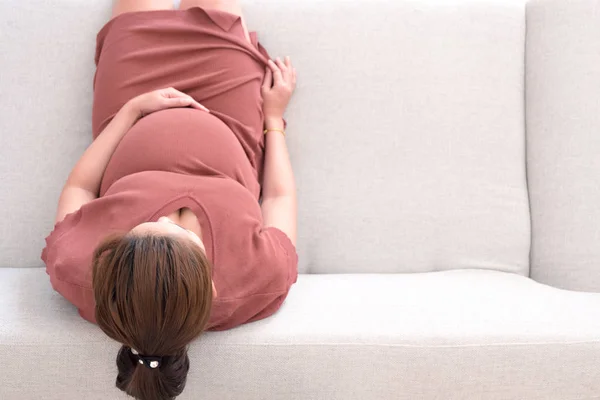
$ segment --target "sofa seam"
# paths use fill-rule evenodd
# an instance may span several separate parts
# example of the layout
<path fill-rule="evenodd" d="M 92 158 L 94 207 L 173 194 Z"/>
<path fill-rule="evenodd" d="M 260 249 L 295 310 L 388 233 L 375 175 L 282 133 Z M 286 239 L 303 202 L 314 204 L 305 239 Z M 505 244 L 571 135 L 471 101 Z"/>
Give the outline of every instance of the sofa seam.
<path fill-rule="evenodd" d="M 566 346 L 586 344 L 600 344 L 600 340 L 595 341 L 567 342 L 548 342 L 526 343 L 501 343 L 479 344 L 440 345 L 418 345 L 414 344 L 374 343 L 334 342 L 336 343 L 317 342 L 315 343 L 235 343 L 237 344 L 226 343 L 221 346 L 278 346 L 282 347 L 291 346 L 330 346 L 363 347 L 383 347 L 406 348 L 420 348 L 429 349 L 446 348 L 450 349 L 459 348 L 471 348 L 494 347 L 516 347 L 537 346 L 539 347 L 553 345 L 561 345 Z M 221 344 L 214 344 L 213 345 L 218 346 Z"/>
<path fill-rule="evenodd" d="M 534 241 L 533 228 L 533 212 L 531 191 L 529 175 L 529 151 L 528 106 L 527 108 L 528 100 L 528 66 L 527 57 L 529 45 L 528 43 L 529 35 L 528 16 L 529 10 L 527 1 L 524 5 L 524 37 L 523 60 L 523 110 L 524 142 L 525 180 L 527 192 L 529 215 L 529 227 L 530 231 L 529 240 L 528 265 L 528 277 L 532 278 L 532 257 Z"/>
<path fill-rule="evenodd" d="M 211 346 L 219 346 L 223 347 L 234 346 L 256 346 L 289 347 L 294 346 L 298 347 L 319 346 L 323 347 L 326 346 L 364 347 L 382 347 L 405 348 L 441 349 L 445 348 L 448 349 L 496 347 L 523 347 L 530 346 L 539 347 L 553 345 L 557 345 L 568 346 L 585 344 L 600 344 L 600 340 L 594 340 L 590 341 L 556 342 L 515 343 L 501 343 L 479 344 L 440 345 L 427 345 L 405 344 L 383 343 L 371 343 L 341 342 L 329 343 L 325 342 L 305 343 L 212 343 Z M 0 346 L 12 346 L 16 345 L 29 346 L 33 346 L 40 347 L 36 344 L 20 343 L 0 343 Z M 63 346 L 73 346 L 73 343 L 67 343 Z M 81 346 L 86 346 L 90 343 L 82 343 Z"/>

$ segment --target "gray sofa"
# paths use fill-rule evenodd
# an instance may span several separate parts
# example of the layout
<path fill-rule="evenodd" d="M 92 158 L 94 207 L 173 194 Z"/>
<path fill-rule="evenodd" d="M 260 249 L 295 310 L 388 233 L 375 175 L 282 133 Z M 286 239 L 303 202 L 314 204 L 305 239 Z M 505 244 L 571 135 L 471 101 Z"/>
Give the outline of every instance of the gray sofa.
<path fill-rule="evenodd" d="M 272 55 L 292 55 L 300 73 L 299 87 L 288 114 L 290 146 L 298 183 L 300 208 L 299 245 L 301 275 L 281 310 L 271 318 L 226 332 L 207 333 L 192 345 L 189 381 L 182 399 L 228 400 L 489 399 L 561 400 L 600 399 L 600 0 L 347 0 L 254 0 L 244 2 L 248 20 Z M 0 3 L 0 179 L 0 363 L 0 400 L 124 398 L 114 386 L 117 345 L 77 315 L 76 310 L 52 290 L 39 257 L 45 235 L 50 231 L 58 194 L 74 162 L 89 143 L 95 34 L 110 15 L 110 0 L 5 0 Z"/>

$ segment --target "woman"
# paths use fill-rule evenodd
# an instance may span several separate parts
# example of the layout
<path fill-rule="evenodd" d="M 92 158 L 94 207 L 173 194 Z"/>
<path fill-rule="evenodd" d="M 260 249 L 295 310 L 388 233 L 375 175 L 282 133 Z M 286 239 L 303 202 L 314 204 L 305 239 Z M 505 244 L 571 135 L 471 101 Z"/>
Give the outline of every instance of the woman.
<path fill-rule="evenodd" d="M 285 140 L 283 114 L 295 87 L 296 72 L 288 59 L 271 61 L 253 33 L 248 32 L 236 0 L 182 0 L 179 10 L 172 10 L 172 0 L 117 0 L 112 20 L 98 33 L 93 118 L 93 141 L 72 171 L 61 194 L 53 232 L 47 237 L 43 256 L 53 287 L 77 307 L 81 315 L 122 345 L 117 357 L 118 370 L 117 387 L 138 399 L 172 399 L 183 391 L 189 366 L 187 346 L 205 330 L 220 330 L 268 317 L 280 307 L 297 276 L 295 186 Z"/>

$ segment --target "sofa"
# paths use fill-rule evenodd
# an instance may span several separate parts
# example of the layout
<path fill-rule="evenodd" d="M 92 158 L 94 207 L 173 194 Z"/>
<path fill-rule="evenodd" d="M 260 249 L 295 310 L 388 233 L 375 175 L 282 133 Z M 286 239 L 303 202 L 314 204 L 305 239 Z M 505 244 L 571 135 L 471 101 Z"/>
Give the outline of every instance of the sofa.
<path fill-rule="evenodd" d="M 600 0 L 250 0 L 243 2 L 248 23 L 273 56 L 290 54 L 299 71 L 299 84 L 288 114 L 288 141 L 298 185 L 300 275 L 282 308 L 273 317 L 228 331 L 204 333 L 190 348 L 191 369 L 182 399 L 225 400 L 435 400 L 583 400 L 600 399 Z M 79 316 L 74 307 L 53 291 L 40 258 L 45 236 L 51 231 L 58 195 L 71 168 L 91 140 L 91 106 L 95 34 L 110 16 L 111 0 L 5 0 L 0 3 L 0 182 L 0 400 L 126 399 L 115 387 L 117 344 Z"/>

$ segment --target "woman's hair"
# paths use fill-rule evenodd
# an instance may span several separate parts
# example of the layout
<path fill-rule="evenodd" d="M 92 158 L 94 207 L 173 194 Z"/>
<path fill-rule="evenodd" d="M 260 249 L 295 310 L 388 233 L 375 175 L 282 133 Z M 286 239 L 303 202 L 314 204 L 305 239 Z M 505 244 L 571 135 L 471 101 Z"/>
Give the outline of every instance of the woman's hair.
<path fill-rule="evenodd" d="M 96 320 L 101 329 L 111 338 L 123 344 L 117 356 L 118 375 L 116 381 L 116 387 L 139 400 L 170 400 L 181 394 L 185 386 L 189 365 L 187 345 L 202 333 L 209 320 L 213 296 L 210 264 L 202 250 L 192 242 L 169 236 L 136 236 L 127 234 L 108 237 L 96 249 L 93 256 L 93 287 L 96 304 Z M 130 350 L 148 357 L 162 357 L 159 368 L 151 368 L 140 363 L 140 358 Z"/>

